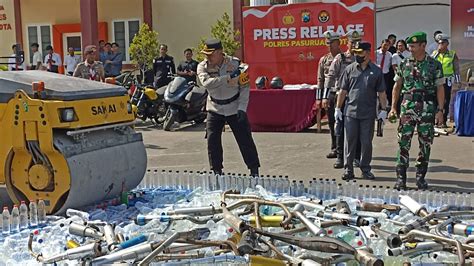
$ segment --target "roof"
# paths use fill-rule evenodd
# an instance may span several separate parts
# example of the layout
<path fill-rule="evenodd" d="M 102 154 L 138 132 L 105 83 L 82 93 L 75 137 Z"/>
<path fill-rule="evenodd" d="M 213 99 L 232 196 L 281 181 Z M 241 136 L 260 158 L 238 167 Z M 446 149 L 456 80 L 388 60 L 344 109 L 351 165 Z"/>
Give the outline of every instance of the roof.
<path fill-rule="evenodd" d="M 17 90 L 22 89 L 33 98 L 32 82 L 44 81 L 45 86 L 45 99 L 67 101 L 109 97 L 125 95 L 127 92 L 125 88 L 117 85 L 108 84 L 74 77 L 67 76 L 60 74 L 36 70 L 29 71 L 0 71 L 0 103 L 4 103 L 9 101 Z"/>

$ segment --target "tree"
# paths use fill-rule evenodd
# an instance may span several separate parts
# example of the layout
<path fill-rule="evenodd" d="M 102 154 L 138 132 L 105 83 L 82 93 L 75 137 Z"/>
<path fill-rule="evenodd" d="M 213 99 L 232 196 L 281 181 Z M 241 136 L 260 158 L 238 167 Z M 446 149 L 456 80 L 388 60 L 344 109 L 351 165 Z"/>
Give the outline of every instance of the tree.
<path fill-rule="evenodd" d="M 236 40 L 240 34 L 240 31 L 234 30 L 229 14 L 225 12 L 220 19 L 217 20 L 215 24 L 211 26 L 211 34 L 212 38 L 221 40 L 223 47 L 224 52 L 229 55 L 234 55 L 235 51 L 240 48 L 240 42 Z M 205 58 L 203 54 L 199 53 L 205 46 L 205 40 L 208 38 L 202 37 L 199 44 L 196 52 L 198 52 L 197 58 L 199 62 Z"/>
<path fill-rule="evenodd" d="M 147 70 L 151 70 L 153 63 L 153 59 L 159 56 L 159 49 L 158 32 L 154 31 L 149 28 L 148 24 L 144 23 L 140 26 L 139 31 L 134 37 L 130 46 L 129 50 L 131 59 L 133 63 L 137 64 L 144 74 Z"/>

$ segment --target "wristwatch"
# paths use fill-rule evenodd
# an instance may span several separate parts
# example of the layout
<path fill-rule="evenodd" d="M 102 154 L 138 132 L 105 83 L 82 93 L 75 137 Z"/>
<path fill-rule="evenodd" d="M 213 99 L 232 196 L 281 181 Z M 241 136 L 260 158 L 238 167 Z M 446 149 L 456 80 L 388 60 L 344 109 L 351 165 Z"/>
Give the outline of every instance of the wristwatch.
<path fill-rule="evenodd" d="M 437 112 L 442 112 L 444 115 L 444 109 L 438 108 L 437 107 Z"/>

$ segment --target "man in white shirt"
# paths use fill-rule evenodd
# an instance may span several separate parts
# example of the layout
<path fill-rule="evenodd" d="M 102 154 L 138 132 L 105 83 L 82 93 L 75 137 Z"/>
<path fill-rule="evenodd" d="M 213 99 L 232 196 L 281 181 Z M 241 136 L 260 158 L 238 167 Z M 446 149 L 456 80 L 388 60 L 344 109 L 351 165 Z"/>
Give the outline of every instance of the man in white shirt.
<path fill-rule="evenodd" d="M 433 36 L 434 42 L 428 45 L 426 49 L 426 53 L 430 56 L 432 55 L 434 51 L 438 49 L 438 40 L 436 38 L 437 35 L 442 33 L 442 31 L 438 30 L 436 31 L 435 31 Z"/>
<path fill-rule="evenodd" d="M 31 52 L 33 55 L 33 59 L 31 63 L 31 70 L 40 70 L 42 65 L 42 55 L 40 51 L 39 50 L 39 45 L 38 43 L 35 43 L 31 44 Z"/>
<path fill-rule="evenodd" d="M 17 55 L 17 45 L 13 45 L 12 47 L 12 51 L 13 53 L 8 60 L 8 70 L 11 71 L 17 71 L 26 70 L 25 62 L 19 63 L 21 62 L 21 58 L 18 58 Z"/>
<path fill-rule="evenodd" d="M 65 56 L 64 61 L 64 66 L 66 70 L 66 75 L 72 76 L 77 65 L 80 61 L 80 57 L 75 55 L 74 53 L 74 49 L 73 47 L 69 47 L 68 50 L 68 54 Z"/>
<path fill-rule="evenodd" d="M 48 72 L 60 73 L 59 72 L 59 68 L 62 64 L 61 58 L 59 54 L 55 53 L 54 52 L 53 47 L 50 45 L 49 44 L 46 48 L 47 53 L 44 59 L 44 63 L 46 67 Z"/>
<path fill-rule="evenodd" d="M 408 51 L 406 42 L 404 41 L 406 40 L 398 40 L 396 44 L 397 49 L 396 53 L 393 54 L 392 59 L 392 67 L 393 67 L 395 71 L 395 73 L 402 60 L 411 56 L 411 53 Z"/>
<path fill-rule="evenodd" d="M 390 107 L 391 102 L 391 98 L 393 83 L 393 81 L 390 74 L 390 68 L 392 65 L 392 54 L 388 50 L 391 45 L 391 43 L 389 39 L 384 39 L 381 44 L 381 48 L 376 51 L 376 65 L 380 67 L 384 76 L 386 90 L 388 102 Z"/>

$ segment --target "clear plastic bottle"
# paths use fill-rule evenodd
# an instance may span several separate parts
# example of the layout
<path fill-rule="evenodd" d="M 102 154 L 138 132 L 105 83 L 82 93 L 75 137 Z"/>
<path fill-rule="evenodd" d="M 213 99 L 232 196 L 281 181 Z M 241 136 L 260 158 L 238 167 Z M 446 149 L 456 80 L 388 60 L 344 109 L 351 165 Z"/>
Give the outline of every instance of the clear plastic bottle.
<path fill-rule="evenodd" d="M 46 222 L 46 208 L 44 200 L 40 199 L 38 201 L 38 221 L 40 225 L 44 225 Z"/>
<path fill-rule="evenodd" d="M 2 218 L 2 231 L 3 235 L 7 235 L 10 234 L 10 213 L 7 206 L 5 206 L 3 207 Z"/>
<path fill-rule="evenodd" d="M 158 169 L 154 169 L 152 174 L 151 177 L 151 184 L 152 188 L 158 188 L 160 186 L 159 181 L 158 173 L 159 175 Z"/>
<path fill-rule="evenodd" d="M 69 217 L 77 216 L 81 218 L 82 220 L 87 221 L 88 221 L 90 217 L 88 213 L 78 210 L 69 208 L 69 209 L 66 210 L 66 216 Z"/>
<path fill-rule="evenodd" d="M 296 180 L 293 180 L 291 184 L 290 191 L 290 195 L 293 196 L 297 196 L 297 191 L 298 185 Z"/>
<path fill-rule="evenodd" d="M 436 191 L 434 198 L 434 203 L 433 205 L 437 208 L 441 207 L 443 203 L 442 194 L 440 191 Z"/>
<path fill-rule="evenodd" d="M 11 224 L 11 231 L 12 233 L 16 233 L 20 231 L 20 223 L 19 210 L 17 205 L 14 205 L 12 211 L 10 220 Z"/>
<path fill-rule="evenodd" d="M 358 187 L 357 193 L 356 194 L 356 198 L 360 200 L 363 200 L 364 199 L 365 189 L 363 185 L 361 183 Z"/>
<path fill-rule="evenodd" d="M 29 207 L 30 226 L 30 227 L 34 228 L 35 227 L 38 225 L 38 214 L 37 205 L 35 200 L 30 200 Z"/>
<path fill-rule="evenodd" d="M 303 196 L 305 192 L 305 188 L 304 183 L 301 179 L 298 184 L 298 196 Z"/>
<path fill-rule="evenodd" d="M 283 189 L 284 188 L 282 193 L 289 193 L 290 183 L 289 176 L 284 176 L 284 185 Z"/>
<path fill-rule="evenodd" d="M 336 198 L 338 186 L 337 185 L 336 179 L 332 179 L 329 184 L 329 199 L 334 199 Z"/>
<path fill-rule="evenodd" d="M 20 229 L 27 229 L 28 227 L 28 208 L 25 202 L 26 201 L 21 201 L 19 209 L 19 221 Z"/>

